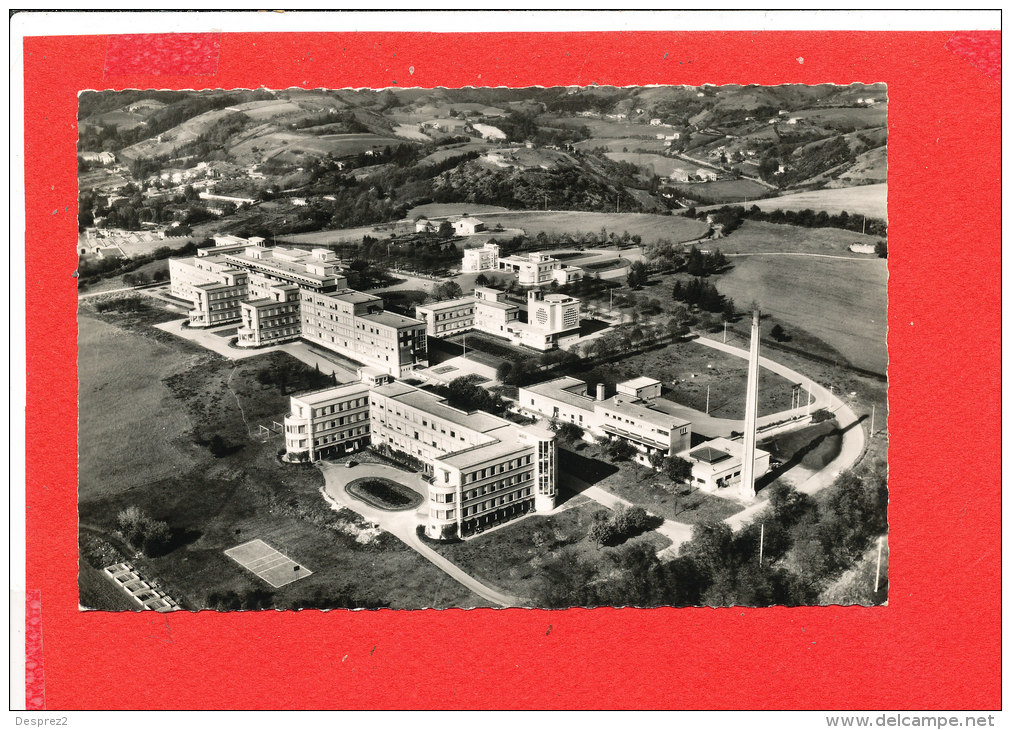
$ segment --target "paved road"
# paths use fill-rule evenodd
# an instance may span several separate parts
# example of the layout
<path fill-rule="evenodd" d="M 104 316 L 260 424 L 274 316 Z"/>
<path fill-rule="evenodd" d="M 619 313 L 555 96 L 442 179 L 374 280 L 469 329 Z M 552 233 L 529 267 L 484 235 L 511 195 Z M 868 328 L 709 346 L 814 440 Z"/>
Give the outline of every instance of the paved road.
<path fill-rule="evenodd" d="M 351 496 L 346 490 L 346 484 L 354 479 L 371 476 L 389 478 L 427 496 L 427 489 L 419 475 L 405 472 L 390 466 L 375 464 L 362 464 L 349 468 L 343 465 L 323 462 L 319 465 L 325 479 L 325 492 L 331 499 L 359 514 L 366 519 L 379 525 L 381 529 L 391 533 L 452 578 L 486 600 L 504 607 L 521 606 L 524 599 L 494 590 L 479 581 L 421 541 L 416 532 L 417 526 L 426 517 L 427 501 L 415 510 L 390 512 L 377 509 Z"/>
<path fill-rule="evenodd" d="M 869 261 L 874 262 L 880 260 L 875 256 L 869 255 L 861 257 L 855 256 L 846 256 L 797 252 L 752 252 L 748 253 L 736 253 L 726 254 L 727 258 L 735 257 L 758 256 L 778 256 L 811 257 L 857 261 Z"/>
<path fill-rule="evenodd" d="M 854 465 L 863 452 L 865 445 L 865 434 L 859 418 L 848 405 L 827 389 L 784 365 L 774 362 L 763 357 L 759 360 L 761 366 L 794 382 L 801 382 L 812 394 L 819 407 L 827 407 L 835 416 L 843 433 L 840 451 L 833 461 L 798 485 L 797 490 L 808 494 L 814 494 L 830 484 L 838 474 Z M 767 502 L 760 502 L 730 517 L 725 521 L 736 531 L 749 523 L 767 506 Z M 747 350 L 701 336 L 695 342 L 747 359 Z"/>

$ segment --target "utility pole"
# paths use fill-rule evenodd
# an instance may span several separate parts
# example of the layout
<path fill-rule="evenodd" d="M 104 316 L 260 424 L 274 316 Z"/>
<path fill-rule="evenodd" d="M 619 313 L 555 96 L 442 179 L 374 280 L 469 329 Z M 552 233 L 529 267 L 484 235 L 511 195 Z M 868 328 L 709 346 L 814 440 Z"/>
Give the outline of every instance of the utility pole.
<path fill-rule="evenodd" d="M 707 390 L 706 407 L 705 411 L 708 416 L 709 411 L 710 395 L 710 385 L 707 385 Z"/>
<path fill-rule="evenodd" d="M 725 320 L 724 325 L 723 337 L 723 341 L 724 345 L 726 343 L 727 331 L 727 323 Z"/>
<path fill-rule="evenodd" d="M 807 404 L 807 408 L 806 415 L 810 417 L 811 397 L 811 383 L 809 382 L 807 391 L 808 393 Z"/>
<path fill-rule="evenodd" d="M 462 357 L 466 360 L 466 333 L 464 333 L 463 336 L 463 353 Z"/>
<path fill-rule="evenodd" d="M 876 404 L 872 404 L 871 424 L 870 427 L 870 434 L 872 437 L 875 431 L 874 427 L 875 423 L 875 414 Z"/>
<path fill-rule="evenodd" d="M 759 526 L 761 527 L 760 538 L 759 565 L 762 565 L 764 554 L 764 523 Z"/>

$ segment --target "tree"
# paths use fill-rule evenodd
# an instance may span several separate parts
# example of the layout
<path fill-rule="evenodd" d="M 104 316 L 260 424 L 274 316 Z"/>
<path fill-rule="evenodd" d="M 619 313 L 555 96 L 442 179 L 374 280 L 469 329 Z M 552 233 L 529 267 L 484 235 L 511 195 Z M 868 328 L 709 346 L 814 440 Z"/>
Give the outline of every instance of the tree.
<path fill-rule="evenodd" d="M 878 241 L 875 245 L 875 254 L 880 258 L 887 258 L 887 243 L 884 241 Z"/>
<path fill-rule="evenodd" d="M 609 441 L 607 448 L 608 454 L 614 461 L 626 461 L 634 457 L 637 451 L 629 442 L 619 438 Z"/>
<path fill-rule="evenodd" d="M 452 224 L 448 221 L 443 221 L 440 225 L 438 229 L 438 235 L 440 238 L 447 239 L 452 238 L 455 232 Z"/>
<path fill-rule="evenodd" d="M 629 267 L 629 271 L 627 280 L 629 288 L 638 289 L 648 283 L 648 269 L 644 261 L 639 260 L 632 263 Z"/>
<path fill-rule="evenodd" d="M 484 273 L 479 273 L 475 280 L 475 284 L 478 286 L 488 286 L 490 282 L 488 278 Z"/>
<path fill-rule="evenodd" d="M 563 422 L 554 429 L 557 438 L 562 442 L 571 444 L 583 439 L 584 435 L 584 430 L 576 424 L 569 422 Z"/>
<path fill-rule="evenodd" d="M 663 451 L 658 450 L 650 453 L 649 458 L 650 463 L 654 470 L 659 470 L 662 468 L 663 464 L 667 457 Z"/>
<path fill-rule="evenodd" d="M 775 324 L 772 328 L 770 332 L 771 337 L 777 341 L 780 342 L 788 341 L 790 338 L 779 324 Z"/>
<path fill-rule="evenodd" d="M 669 456 L 663 459 L 662 467 L 662 471 L 665 476 L 676 483 L 682 483 L 689 482 L 692 477 L 692 466 L 690 462 L 683 458 L 678 456 Z"/>
<path fill-rule="evenodd" d="M 463 296 L 463 291 L 459 284 L 454 281 L 447 281 L 435 287 L 433 291 L 433 297 L 437 300 L 442 300 L 455 299 Z"/>

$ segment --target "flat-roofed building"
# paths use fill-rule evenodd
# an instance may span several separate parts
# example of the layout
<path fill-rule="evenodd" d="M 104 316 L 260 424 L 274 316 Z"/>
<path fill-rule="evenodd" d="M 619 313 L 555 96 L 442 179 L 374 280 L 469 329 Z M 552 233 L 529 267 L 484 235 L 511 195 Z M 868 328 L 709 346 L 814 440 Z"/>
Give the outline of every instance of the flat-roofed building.
<path fill-rule="evenodd" d="M 705 442 L 694 448 L 681 451 L 678 455 L 690 462 L 692 467 L 691 483 L 706 492 L 717 492 L 721 489 L 739 484 L 743 467 L 743 442 L 720 437 Z M 754 475 L 758 477 L 767 473 L 770 467 L 770 452 L 755 448 Z"/>
<path fill-rule="evenodd" d="M 170 282 L 170 291 L 173 296 L 190 301 L 192 306 L 188 314 L 190 327 L 207 327 L 239 321 L 241 317 L 240 303 L 247 298 L 248 273 L 242 268 L 235 266 L 224 256 L 206 256 L 169 260 Z"/>
<path fill-rule="evenodd" d="M 545 253 L 539 252 L 528 253 L 499 258 L 499 270 L 516 272 L 519 285 L 527 286 L 538 286 L 546 284 L 553 280 L 555 270 L 561 268 L 561 263 L 556 259 Z"/>
<path fill-rule="evenodd" d="M 426 323 L 426 335 L 441 337 L 448 336 L 474 328 L 475 311 L 475 300 L 472 296 L 415 306 L 415 316 Z"/>
<path fill-rule="evenodd" d="M 485 225 L 483 221 L 473 217 L 465 217 L 451 221 L 455 235 L 465 236 L 472 235 L 485 230 Z"/>
<path fill-rule="evenodd" d="M 285 458 L 290 461 L 315 461 L 320 458 L 338 456 L 359 450 L 370 443 L 369 386 L 364 383 L 353 383 L 291 397 L 291 413 L 284 418 L 284 430 L 286 453 Z"/>
<path fill-rule="evenodd" d="M 241 347 L 262 347 L 295 340 L 301 336 L 299 288 L 293 284 L 271 286 L 266 296 L 241 303 L 241 319 L 242 325 L 237 332 L 237 345 Z"/>
<path fill-rule="evenodd" d="M 604 384 L 597 384 L 592 390 L 586 382 L 566 376 L 546 382 L 523 387 L 518 390 L 517 405 L 524 412 L 545 417 L 555 422 L 569 422 L 584 428 L 592 438 L 621 439 L 635 447 L 637 461 L 648 465 L 650 456 L 658 452 L 668 456 L 688 448 L 691 442 L 691 423 L 675 414 L 675 404 L 658 397 L 660 391 L 651 384 L 660 382 L 647 378 L 638 378 L 618 384 L 616 395 L 607 398 Z M 628 394 L 641 392 L 643 397 Z"/>
<path fill-rule="evenodd" d="M 485 271 L 493 271 L 498 269 L 499 245 L 492 243 L 486 243 L 482 247 L 465 249 L 463 253 L 463 259 L 461 267 L 462 272 L 467 273 L 473 273 Z"/>
<path fill-rule="evenodd" d="M 418 462 L 429 479 L 428 510 L 426 535 L 438 539 L 465 535 L 485 526 L 521 515 L 533 509 L 548 511 L 554 507 L 556 495 L 556 472 L 554 435 L 540 427 L 522 427 L 483 411 L 467 412 L 449 405 L 442 396 L 401 383 L 372 388 L 369 401 L 372 445 L 407 455 Z"/>
<path fill-rule="evenodd" d="M 338 257 L 328 249 L 305 250 L 262 246 L 263 239 L 238 239 L 220 236 L 215 247 L 190 259 L 170 259 L 172 294 L 195 303 L 189 317 L 191 326 L 209 326 L 239 321 L 238 344 L 244 347 L 260 347 L 303 338 L 363 364 L 378 367 L 395 377 L 427 365 L 427 344 L 424 322 L 384 311 L 382 298 L 347 288 L 347 278 L 340 273 Z"/>

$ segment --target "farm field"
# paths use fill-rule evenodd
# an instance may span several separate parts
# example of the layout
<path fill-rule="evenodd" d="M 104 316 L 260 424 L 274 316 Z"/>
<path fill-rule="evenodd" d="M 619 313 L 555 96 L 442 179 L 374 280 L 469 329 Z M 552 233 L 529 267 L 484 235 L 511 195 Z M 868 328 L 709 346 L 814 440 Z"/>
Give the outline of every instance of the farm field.
<path fill-rule="evenodd" d="M 887 123 L 887 105 L 878 105 L 873 107 L 844 107 L 812 109 L 792 112 L 790 116 L 816 123 L 845 124 L 858 128 L 881 127 Z"/>
<path fill-rule="evenodd" d="M 251 155 L 253 146 L 260 149 L 260 159 L 268 160 L 282 154 L 289 155 L 305 154 L 320 155 L 333 154 L 338 157 L 351 156 L 367 151 L 397 144 L 397 139 L 367 133 L 357 134 L 339 134 L 315 136 L 290 132 L 281 132 L 275 131 L 245 139 L 229 150 L 235 156 Z"/>
<path fill-rule="evenodd" d="M 660 155 L 631 152 L 609 152 L 605 156 L 615 161 L 626 162 L 636 165 L 659 176 L 670 176 L 678 173 L 693 174 L 698 166 L 679 159 L 666 157 Z"/>
<path fill-rule="evenodd" d="M 391 232 L 401 233 L 414 232 L 414 224 L 403 221 L 397 221 L 347 229 L 327 230 L 296 234 L 288 234 L 277 239 L 278 245 L 295 244 L 322 244 L 345 242 L 353 242 L 360 243 L 365 235 L 387 238 Z"/>
<path fill-rule="evenodd" d="M 399 137 L 425 142 L 431 141 L 431 137 L 418 130 L 417 126 L 405 125 L 397 125 L 393 127 L 393 133 Z"/>
<path fill-rule="evenodd" d="M 485 214 L 490 225 L 501 224 L 507 228 L 521 228 L 530 236 L 535 236 L 541 231 L 551 234 L 599 232 L 601 228 L 620 234 L 626 231 L 633 235 L 640 235 L 644 244 L 667 238 L 676 242 L 693 240 L 706 234 L 709 226 L 702 222 L 682 217 L 635 213 L 600 213 L 576 211 L 510 211 L 505 213 Z"/>
<path fill-rule="evenodd" d="M 173 537 L 167 553 L 132 561 L 144 575 L 158 580 L 162 587 L 187 608 L 196 609 L 213 605 L 213 594 L 267 592 L 272 603 L 286 608 L 304 602 L 354 602 L 403 608 L 488 605 L 390 535 L 381 535 L 372 543 L 354 539 L 360 525 L 348 511 L 334 512 L 318 493 L 324 479 L 315 467 L 282 465 L 275 456 L 280 442 L 276 436 L 264 443 L 250 436 L 259 424 L 286 412 L 289 392 L 282 393 L 276 381 L 261 382 L 259 375 L 293 359 L 279 352 L 247 359 L 235 368 L 221 357 L 198 352 L 184 341 L 154 333 L 144 325 L 119 314 L 116 323 L 82 316 L 81 458 L 80 521 L 110 534 L 120 511 L 131 505 L 170 525 Z M 230 560 L 222 551 L 259 538 L 314 571 L 312 576 L 276 590 Z M 217 456 L 195 438 L 216 433 L 228 447 Z M 297 378 L 287 385 L 294 390 L 308 389 L 309 383 Z M 92 583 L 86 583 L 89 595 L 98 594 Z M 313 375 L 304 367 L 299 378 Z M 115 370 L 101 368 L 115 362 Z"/>
<path fill-rule="evenodd" d="M 145 140 L 122 150 L 117 154 L 118 159 L 130 161 L 145 158 L 150 158 L 171 155 L 174 149 L 180 146 L 194 141 L 220 119 L 235 112 L 219 109 L 206 112 L 191 118 L 163 133 L 160 142 L 155 138 Z"/>
<path fill-rule="evenodd" d="M 874 245 L 880 238 L 837 228 L 812 228 L 750 220 L 744 220 L 739 228 L 726 237 L 712 242 L 709 247 L 720 249 L 724 254 L 741 253 L 808 253 L 872 259 L 877 257 L 872 254 L 857 254 L 849 250 L 849 245 L 864 244 Z M 764 201 L 756 201 L 757 205 L 764 210 Z M 736 258 L 732 263 L 738 263 Z"/>
<path fill-rule="evenodd" d="M 774 198 L 764 199 L 755 203 L 763 210 L 798 210 L 810 209 L 816 212 L 823 210 L 830 214 L 837 214 L 845 211 L 852 215 L 862 215 L 887 220 L 887 183 L 810 191 L 789 194 Z"/>
<path fill-rule="evenodd" d="M 508 212 L 507 208 L 499 206 L 464 203 L 430 203 L 407 210 L 406 218 L 412 220 L 420 216 L 432 218 L 467 214 L 474 216 L 485 215 L 492 213 Z"/>
<path fill-rule="evenodd" d="M 433 152 L 420 160 L 418 165 L 430 165 L 438 163 L 450 158 L 455 157 L 474 151 L 483 152 L 491 148 L 490 144 L 482 142 L 469 142 L 450 147 L 443 147 Z"/>
<path fill-rule="evenodd" d="M 720 292 L 740 303 L 757 301 L 762 310 L 771 314 L 787 328 L 791 326 L 803 329 L 838 351 L 853 365 L 884 374 L 888 362 L 887 345 L 887 261 L 873 257 L 866 260 L 834 259 L 810 256 L 758 255 L 732 258 L 734 267 L 727 273 L 714 276 L 713 280 Z"/>
<path fill-rule="evenodd" d="M 164 410 L 163 404 L 172 398 L 162 379 L 184 371 L 197 356 L 174 350 L 152 339 L 141 337 L 93 316 L 82 313 L 79 317 L 79 347 L 78 368 L 79 388 L 80 492 L 83 497 L 122 484 L 143 484 L 166 477 L 189 466 L 190 455 L 182 444 L 192 424 L 183 410 Z M 120 394 L 129 394 L 129 407 L 124 407 Z M 139 441 L 130 434 L 145 434 Z"/>
<path fill-rule="evenodd" d="M 647 153 L 659 153 L 669 148 L 664 140 L 656 140 L 654 134 L 652 139 L 646 139 L 622 137 L 617 138 L 607 137 L 593 137 L 579 142 L 574 145 L 577 150 L 588 151 L 603 147 L 610 152 L 623 153 L 627 150 L 631 154 L 641 150 Z"/>
<path fill-rule="evenodd" d="M 773 191 L 757 182 L 745 179 L 737 180 L 719 180 L 710 182 L 678 184 L 679 188 L 686 191 L 689 197 L 694 193 L 709 199 L 718 199 L 727 203 L 735 203 L 770 195 Z M 758 201 L 754 203 L 761 205 Z"/>
<path fill-rule="evenodd" d="M 656 141 L 656 134 L 671 131 L 671 127 L 654 126 L 624 121 L 615 121 L 578 117 L 559 117 L 543 115 L 537 118 L 538 123 L 561 128 L 578 128 L 584 126 L 590 130 L 592 137 L 605 138 L 627 138 L 630 149 L 638 140 L 628 138 L 642 137 Z"/>
<path fill-rule="evenodd" d="M 227 107 L 227 111 L 238 111 L 255 120 L 268 120 L 280 115 L 297 113 L 302 111 L 301 107 L 289 101 L 281 99 L 272 100 L 254 101 Z"/>

